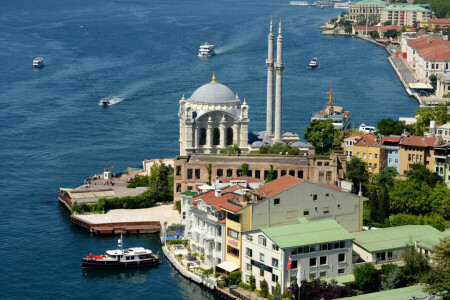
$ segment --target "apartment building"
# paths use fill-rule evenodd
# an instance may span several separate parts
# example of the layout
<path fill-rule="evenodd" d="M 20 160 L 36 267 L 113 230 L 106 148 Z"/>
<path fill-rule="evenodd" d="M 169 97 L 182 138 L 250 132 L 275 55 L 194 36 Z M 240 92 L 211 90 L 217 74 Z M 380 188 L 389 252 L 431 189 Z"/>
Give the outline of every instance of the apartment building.
<path fill-rule="evenodd" d="M 401 136 L 386 136 L 388 137 L 383 137 L 381 140 L 382 146 L 385 150 L 386 158 L 386 167 L 392 167 L 396 169 L 399 174 L 400 170 L 400 148 L 399 144 L 402 138 Z"/>
<path fill-rule="evenodd" d="M 410 136 L 406 136 L 399 142 L 400 148 L 400 168 L 399 175 L 406 175 L 407 171 L 411 168 L 411 165 L 415 163 L 419 163 L 424 165 L 433 172 L 434 170 L 434 148 L 437 144 L 438 140 L 436 137 Z"/>
<path fill-rule="evenodd" d="M 380 169 L 384 168 L 386 163 L 385 148 L 382 147 L 381 140 L 376 136 L 372 134 L 365 134 L 353 147 L 353 155 L 360 159 L 367 164 L 369 173 L 379 173 Z"/>
<path fill-rule="evenodd" d="M 426 4 L 416 4 L 399 3 L 395 4 L 391 4 L 383 8 L 380 13 L 381 17 L 381 24 L 387 21 L 391 21 L 392 25 L 409 26 L 413 26 L 421 21 L 425 21 L 432 17 L 432 12 L 430 6 Z"/>

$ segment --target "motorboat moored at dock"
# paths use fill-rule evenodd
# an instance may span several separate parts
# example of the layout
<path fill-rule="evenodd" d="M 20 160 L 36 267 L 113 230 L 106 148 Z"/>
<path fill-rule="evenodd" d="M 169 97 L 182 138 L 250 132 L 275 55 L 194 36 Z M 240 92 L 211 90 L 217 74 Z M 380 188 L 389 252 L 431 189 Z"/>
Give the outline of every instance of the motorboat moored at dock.
<path fill-rule="evenodd" d="M 92 255 L 92 253 L 88 256 L 82 258 L 82 269 L 106 269 L 129 268 L 146 267 L 159 265 L 161 262 L 158 255 L 154 254 L 151 250 L 141 247 L 137 247 L 126 249 L 122 249 L 122 233 L 118 243 L 119 249 L 115 250 L 107 250 L 105 255 Z"/>

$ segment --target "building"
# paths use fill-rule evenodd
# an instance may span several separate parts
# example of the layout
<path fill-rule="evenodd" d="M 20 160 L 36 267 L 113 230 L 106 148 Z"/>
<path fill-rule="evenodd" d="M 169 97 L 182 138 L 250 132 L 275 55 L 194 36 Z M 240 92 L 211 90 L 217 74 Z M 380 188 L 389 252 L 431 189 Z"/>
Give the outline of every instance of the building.
<path fill-rule="evenodd" d="M 429 18 L 429 19 L 421 21 L 420 22 L 420 27 L 427 27 L 431 29 L 439 28 L 441 29 L 445 29 L 450 27 L 450 18 L 444 19 L 433 19 Z"/>
<path fill-rule="evenodd" d="M 415 163 L 419 163 L 424 165 L 433 172 L 434 170 L 434 148 L 439 140 L 435 137 L 409 136 L 405 136 L 400 142 L 400 168 L 399 175 L 406 175 L 407 171 L 411 168 L 411 165 Z"/>
<path fill-rule="evenodd" d="M 436 96 L 438 98 L 442 98 L 446 95 L 450 95 L 450 73 L 444 73 L 442 74 L 438 74 L 437 77 Z"/>
<path fill-rule="evenodd" d="M 434 170 L 438 175 L 442 177 L 445 183 L 449 186 L 450 186 L 450 143 L 447 144 L 442 146 L 440 146 L 435 148 L 434 159 Z"/>
<path fill-rule="evenodd" d="M 403 137 L 397 136 L 386 136 L 388 137 L 383 137 L 381 140 L 382 146 L 385 150 L 386 160 L 386 167 L 394 167 L 400 175 L 400 149 L 399 144 L 402 138 Z"/>
<path fill-rule="evenodd" d="M 249 277 L 253 274 L 256 280 L 256 288 L 260 289 L 261 282 L 265 279 L 269 285 L 269 291 L 273 293 L 277 282 L 279 282 L 282 292 L 287 288 L 291 281 L 295 281 L 299 267 L 302 278 L 309 280 L 313 279 L 346 274 L 352 272 L 352 244 L 353 236 L 332 219 L 310 222 L 303 218 L 298 218 L 294 224 L 257 229 L 244 232 L 242 242 L 242 278 L 245 283 L 249 283 Z M 289 271 L 285 271 L 290 256 L 292 265 Z"/>
<path fill-rule="evenodd" d="M 195 190 L 217 176 L 221 178 L 238 177 L 242 176 L 242 164 L 248 164 L 248 171 L 247 176 L 258 179 L 265 180 L 270 170 L 270 165 L 273 166 L 275 179 L 286 175 L 290 175 L 316 183 L 331 185 L 336 185 L 339 178 L 343 178 L 346 163 L 346 159 L 343 154 L 335 153 L 328 157 L 315 157 L 280 155 L 243 155 L 237 156 L 233 155 L 206 155 L 196 154 L 185 156 L 177 156 L 174 161 L 174 202 L 180 200 L 180 192 L 188 190 Z"/>
<path fill-rule="evenodd" d="M 436 136 L 442 138 L 443 142 L 446 143 L 450 143 L 450 122 L 447 123 L 436 128 Z"/>
<path fill-rule="evenodd" d="M 363 261 L 375 264 L 382 264 L 402 260 L 402 253 L 409 243 L 415 246 L 417 250 L 433 256 L 432 246 L 438 244 L 440 239 L 450 235 L 449 231 L 441 232 L 429 225 L 405 225 L 403 226 L 392 227 L 352 233 L 354 237 L 353 244 L 353 251 L 356 252 Z"/>
<path fill-rule="evenodd" d="M 381 140 L 376 136 L 372 134 L 365 134 L 359 141 L 354 144 L 353 149 L 353 155 L 360 159 L 367 164 L 369 173 L 379 173 L 380 169 L 384 168 L 386 161 L 385 150 L 381 144 Z"/>
<path fill-rule="evenodd" d="M 353 148 L 356 143 L 365 135 L 363 134 L 352 134 L 345 139 L 344 140 L 343 149 L 348 161 L 350 161 L 352 156 L 353 156 L 354 150 Z"/>
<path fill-rule="evenodd" d="M 349 5 L 349 12 L 348 19 L 356 23 L 358 19 L 358 15 L 363 15 L 366 20 L 370 15 L 381 16 L 381 13 L 382 9 L 388 5 L 387 2 L 380 0 L 362 0 L 364 1 L 352 2 Z"/>
<path fill-rule="evenodd" d="M 391 21 L 392 25 L 409 26 L 413 26 L 417 24 L 421 21 L 425 21 L 432 17 L 432 13 L 429 5 L 400 3 L 395 4 L 391 4 L 385 7 L 381 11 L 381 22 Z"/>

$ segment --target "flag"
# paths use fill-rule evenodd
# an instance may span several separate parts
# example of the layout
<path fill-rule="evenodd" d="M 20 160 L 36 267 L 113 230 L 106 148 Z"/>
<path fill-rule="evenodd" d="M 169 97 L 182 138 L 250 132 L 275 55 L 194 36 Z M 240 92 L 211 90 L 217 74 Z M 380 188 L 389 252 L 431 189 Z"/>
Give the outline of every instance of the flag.
<path fill-rule="evenodd" d="M 301 283 L 301 265 L 299 264 L 297 272 L 297 283 L 300 289 Z"/>
<path fill-rule="evenodd" d="M 293 254 L 290 254 L 286 270 L 287 271 L 292 267 L 292 263 L 291 256 Z"/>

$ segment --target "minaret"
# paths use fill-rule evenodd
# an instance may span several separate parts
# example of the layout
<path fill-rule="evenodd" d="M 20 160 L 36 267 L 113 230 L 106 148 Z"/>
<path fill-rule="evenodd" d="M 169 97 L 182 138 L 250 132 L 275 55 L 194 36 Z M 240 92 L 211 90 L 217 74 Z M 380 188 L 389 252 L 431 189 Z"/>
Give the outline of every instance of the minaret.
<path fill-rule="evenodd" d="M 267 104 L 266 125 L 266 132 L 265 134 L 266 138 L 273 136 L 273 81 L 274 59 L 274 36 L 273 31 L 272 18 L 271 17 L 270 28 L 270 32 L 268 36 L 268 57 L 266 60 L 266 64 L 268 72 L 267 75 Z"/>
<path fill-rule="evenodd" d="M 283 61 L 283 52 L 282 48 L 283 44 L 283 38 L 281 32 L 281 19 L 280 19 L 278 36 L 277 39 L 277 58 L 275 63 L 276 75 L 276 88 L 275 119 L 275 123 L 274 142 L 281 142 L 282 120 L 282 76 L 285 65 Z"/>

